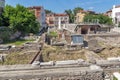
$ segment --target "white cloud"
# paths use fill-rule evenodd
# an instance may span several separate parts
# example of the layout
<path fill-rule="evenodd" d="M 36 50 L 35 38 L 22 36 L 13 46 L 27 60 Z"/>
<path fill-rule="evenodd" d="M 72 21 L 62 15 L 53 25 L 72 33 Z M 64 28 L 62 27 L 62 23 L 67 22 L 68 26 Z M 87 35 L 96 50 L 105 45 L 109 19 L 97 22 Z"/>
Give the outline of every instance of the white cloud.
<path fill-rule="evenodd" d="M 113 0 L 101 0 L 97 1 L 93 0 L 91 1 L 87 1 L 82 3 L 82 2 L 75 4 L 78 6 L 85 6 L 92 5 L 105 2 L 108 1 L 106 2 L 111 1 Z"/>
<path fill-rule="evenodd" d="M 95 8 L 93 7 L 88 7 L 89 10 L 93 10 Z"/>
<path fill-rule="evenodd" d="M 104 1 L 95 1 L 91 2 L 92 1 L 88 2 L 82 3 L 80 5 L 84 6 L 82 5 L 88 5 L 95 4 L 103 2 Z"/>

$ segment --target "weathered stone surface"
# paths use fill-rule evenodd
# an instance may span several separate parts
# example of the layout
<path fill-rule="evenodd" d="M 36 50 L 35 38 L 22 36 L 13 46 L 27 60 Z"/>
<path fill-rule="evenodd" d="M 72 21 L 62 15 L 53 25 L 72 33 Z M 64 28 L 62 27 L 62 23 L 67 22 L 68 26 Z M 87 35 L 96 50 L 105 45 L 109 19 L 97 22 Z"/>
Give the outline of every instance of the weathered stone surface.
<path fill-rule="evenodd" d="M 78 68 L 60 68 L 48 69 L 50 68 L 46 69 L 42 69 L 28 70 L 29 71 L 23 70 L 18 71 L 20 70 L 18 70 L 16 74 L 16 71 L 5 72 L 1 72 L 5 75 L 0 75 L 0 79 L 3 80 L 9 79 L 16 80 L 20 80 L 18 79 L 25 80 L 102 80 L 105 78 L 103 77 L 104 73 L 103 70 L 90 70 L 90 69 L 86 67 L 87 68 L 84 68 L 80 67 L 82 68 L 76 67 Z M 7 77 L 6 75 L 9 73 L 9 74 Z"/>
<path fill-rule="evenodd" d="M 13 40 L 19 37 L 20 37 L 21 33 L 22 32 L 17 32 L 19 31 L 16 32 L 10 36 L 10 40 Z"/>
<path fill-rule="evenodd" d="M 99 45 L 97 40 L 96 39 L 92 39 L 88 41 L 88 44 L 89 50 L 93 51 L 97 53 L 102 52 L 100 51 L 104 50 L 104 47 L 103 47 Z"/>

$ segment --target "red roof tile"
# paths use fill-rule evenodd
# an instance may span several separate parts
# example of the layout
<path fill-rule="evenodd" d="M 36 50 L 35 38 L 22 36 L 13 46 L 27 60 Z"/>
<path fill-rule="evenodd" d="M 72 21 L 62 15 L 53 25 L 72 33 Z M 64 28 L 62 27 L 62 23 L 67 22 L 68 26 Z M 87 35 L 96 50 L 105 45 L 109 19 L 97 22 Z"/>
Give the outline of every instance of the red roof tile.
<path fill-rule="evenodd" d="M 66 14 L 53 14 L 56 16 L 69 16 Z"/>
<path fill-rule="evenodd" d="M 115 8 L 120 8 L 120 5 L 116 5 L 118 6 L 115 6 Z"/>
<path fill-rule="evenodd" d="M 79 12 L 86 13 L 88 11 L 82 10 L 77 11 Z"/>
<path fill-rule="evenodd" d="M 27 8 L 31 9 L 41 9 L 43 7 L 39 6 L 34 6 L 30 7 Z"/>

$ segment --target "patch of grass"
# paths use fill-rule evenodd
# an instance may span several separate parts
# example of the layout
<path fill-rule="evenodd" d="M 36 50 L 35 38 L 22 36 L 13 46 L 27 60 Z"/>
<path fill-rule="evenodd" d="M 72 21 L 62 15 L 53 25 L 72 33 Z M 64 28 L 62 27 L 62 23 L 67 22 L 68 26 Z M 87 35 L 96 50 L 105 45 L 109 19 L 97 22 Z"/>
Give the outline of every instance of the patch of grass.
<path fill-rule="evenodd" d="M 21 64 L 29 64 L 31 60 L 32 60 L 35 55 L 35 53 L 28 54 L 30 53 L 26 54 L 28 53 L 23 54 L 19 53 L 12 53 L 8 54 L 5 58 L 5 61 L 4 62 L 0 62 L 1 65 L 8 65 Z"/>
<path fill-rule="evenodd" d="M 101 52 L 97 54 L 101 57 L 101 58 L 106 59 L 109 57 L 119 57 L 120 55 L 120 49 L 118 48 L 114 48 L 110 50 L 109 48 L 107 49 L 108 48 L 105 49 Z"/>
<path fill-rule="evenodd" d="M 86 60 L 86 59 L 85 55 L 84 50 L 74 51 L 66 51 L 63 46 L 61 49 L 61 47 L 57 47 L 53 46 L 55 47 L 51 46 L 47 46 L 43 48 L 42 53 L 43 61 L 47 62 L 48 61 L 56 61 L 67 60 L 71 60 L 82 59 Z"/>
<path fill-rule="evenodd" d="M 48 35 L 52 37 L 57 37 L 58 35 L 58 33 L 54 31 L 51 31 Z"/>
<path fill-rule="evenodd" d="M 21 45 L 27 42 L 31 42 L 35 40 L 27 40 L 19 39 L 17 40 L 4 42 L 3 44 L 8 44 L 17 45 Z"/>

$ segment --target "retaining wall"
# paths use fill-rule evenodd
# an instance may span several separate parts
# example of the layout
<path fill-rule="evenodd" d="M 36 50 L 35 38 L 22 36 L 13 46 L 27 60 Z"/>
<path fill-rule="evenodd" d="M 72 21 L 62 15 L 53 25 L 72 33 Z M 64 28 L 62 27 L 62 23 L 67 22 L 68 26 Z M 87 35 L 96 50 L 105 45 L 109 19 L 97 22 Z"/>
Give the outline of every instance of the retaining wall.
<path fill-rule="evenodd" d="M 85 38 L 89 39 L 99 37 L 106 39 L 109 38 L 113 38 L 120 39 L 120 34 L 87 34 L 89 35 L 85 35 Z"/>

